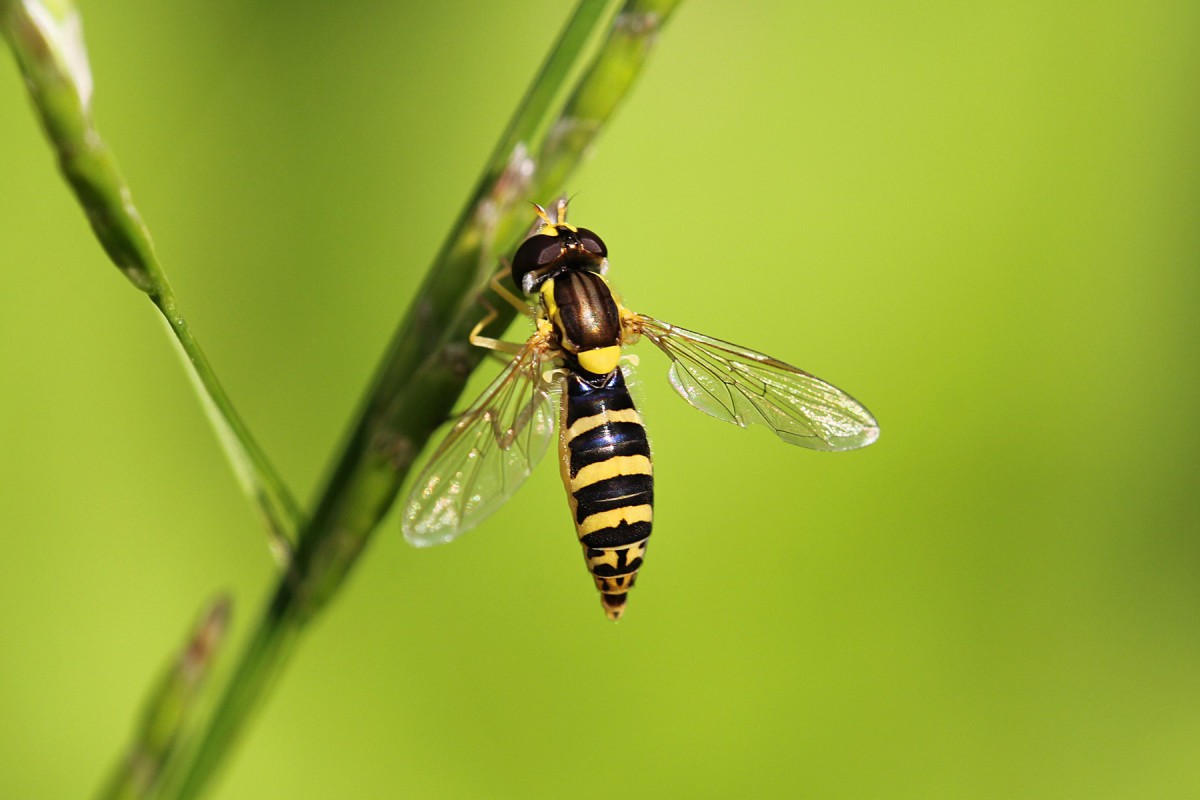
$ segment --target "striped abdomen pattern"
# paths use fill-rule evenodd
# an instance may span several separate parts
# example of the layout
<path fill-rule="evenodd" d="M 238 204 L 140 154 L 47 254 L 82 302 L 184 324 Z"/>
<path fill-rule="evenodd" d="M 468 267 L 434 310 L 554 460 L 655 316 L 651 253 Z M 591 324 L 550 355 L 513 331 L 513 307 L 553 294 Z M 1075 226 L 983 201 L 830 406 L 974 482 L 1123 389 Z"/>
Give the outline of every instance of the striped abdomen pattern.
<path fill-rule="evenodd" d="M 573 371 L 567 375 L 563 405 L 560 446 L 563 478 L 585 559 L 599 589 L 604 610 L 610 619 L 617 619 L 623 613 L 627 593 L 632 587 L 644 557 L 652 523 L 653 483 L 649 444 L 639 415 L 629 393 L 619 367 L 606 376 L 592 376 L 594 382 Z"/>

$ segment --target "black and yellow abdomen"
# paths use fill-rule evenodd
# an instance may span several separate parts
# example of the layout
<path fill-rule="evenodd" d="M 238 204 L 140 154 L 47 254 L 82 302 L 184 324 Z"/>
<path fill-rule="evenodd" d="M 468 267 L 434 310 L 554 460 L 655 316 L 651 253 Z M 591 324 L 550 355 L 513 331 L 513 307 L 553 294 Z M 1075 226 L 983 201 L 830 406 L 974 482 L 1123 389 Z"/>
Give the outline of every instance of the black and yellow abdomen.
<path fill-rule="evenodd" d="M 641 566 L 652 525 L 653 483 L 649 444 L 645 430 L 618 367 L 594 381 L 572 370 L 567 376 L 560 439 L 562 474 L 577 531 L 588 567 L 599 589 L 604 610 L 610 619 L 618 619 Z"/>
<path fill-rule="evenodd" d="M 652 524 L 653 484 L 649 442 L 618 363 L 623 336 L 620 307 L 601 273 L 584 270 L 567 270 L 544 280 L 540 289 L 543 310 L 555 333 L 555 345 L 562 354 L 565 380 L 560 431 L 561 471 L 576 528 L 588 567 L 600 592 L 603 607 L 610 620 L 619 618 L 643 560 Z"/>

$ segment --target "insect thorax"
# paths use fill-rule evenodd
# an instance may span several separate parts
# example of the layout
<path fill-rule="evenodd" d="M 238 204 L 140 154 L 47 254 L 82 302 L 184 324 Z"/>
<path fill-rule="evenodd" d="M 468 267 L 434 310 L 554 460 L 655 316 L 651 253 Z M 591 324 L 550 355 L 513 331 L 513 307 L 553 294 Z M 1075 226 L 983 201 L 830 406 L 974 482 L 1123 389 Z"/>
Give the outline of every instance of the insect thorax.
<path fill-rule="evenodd" d="M 564 353 L 568 367 L 596 375 L 606 375 L 616 368 L 622 337 L 620 309 L 605 279 L 597 273 L 583 270 L 568 270 L 542 284 L 540 295 L 543 309 L 558 338 L 557 344 Z"/>

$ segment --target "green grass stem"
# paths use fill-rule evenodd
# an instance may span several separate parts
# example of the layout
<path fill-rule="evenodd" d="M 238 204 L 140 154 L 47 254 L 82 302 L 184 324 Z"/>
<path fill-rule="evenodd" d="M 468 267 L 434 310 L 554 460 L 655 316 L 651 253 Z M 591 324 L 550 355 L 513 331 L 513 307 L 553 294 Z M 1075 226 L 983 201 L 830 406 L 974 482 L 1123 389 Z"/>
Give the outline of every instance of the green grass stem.
<path fill-rule="evenodd" d="M 83 52 L 81 36 L 72 48 L 70 30 L 78 31 L 78 14 L 68 5 L 55 17 L 35 0 L 0 0 L 0 24 L 14 51 L 61 166 L 107 252 L 128 278 L 156 303 L 182 347 L 200 393 L 241 478 L 278 535 L 296 543 L 293 552 L 212 713 L 185 747 L 171 747 L 172 757 L 154 768 L 161 780 L 158 798 L 194 798 L 207 788 L 293 651 L 306 623 L 336 595 L 398 493 L 412 464 L 437 428 L 447 420 L 482 352 L 468 346 L 467 334 L 483 313 L 479 301 L 487 280 L 528 229 L 533 217 L 527 201 L 556 197 L 632 85 L 657 37 L 679 0 L 581 0 L 504 133 L 386 351 L 311 517 L 306 520 L 234 411 L 182 317 L 113 158 L 96 133 L 89 110 L 90 78 L 70 71 Z M 516 312 L 504 306 L 496 325 L 508 325 Z"/>
<path fill-rule="evenodd" d="M 582 0 L 506 130 L 484 174 L 462 210 L 390 344 L 360 412 L 308 526 L 302 532 L 292 575 L 282 579 L 218 708 L 190 768 L 174 798 L 195 798 L 211 777 L 297 639 L 297 631 L 335 595 L 399 491 L 409 469 L 436 429 L 447 419 L 484 352 L 467 345 L 467 335 L 482 313 L 478 300 L 486 280 L 498 269 L 501 254 L 511 252 L 531 223 L 529 198 L 548 198 L 562 192 L 566 178 L 586 154 L 605 123 L 628 92 L 659 31 L 679 1 L 614 3 L 602 0 Z M 516 312 L 503 308 L 497 326 L 509 324 Z"/>
<path fill-rule="evenodd" d="M 150 796 L 158 785 L 165 764 L 174 752 L 195 709 L 198 698 L 226 632 L 231 609 L 231 599 L 222 595 L 209 604 L 192 631 L 184 648 L 164 673 L 147 699 L 130 747 L 107 784 L 97 796 L 102 800 L 136 800 Z"/>
<path fill-rule="evenodd" d="M 0 30 L 13 52 L 46 135 L 58 159 L 59 168 L 73 190 L 105 252 L 126 278 L 152 301 L 164 318 L 184 356 L 184 363 L 242 487 L 261 514 L 277 552 L 288 550 L 304 519 L 301 509 L 233 406 L 186 321 L 155 252 L 150 233 L 140 215 L 114 157 L 95 127 L 91 107 L 92 80 L 83 39 L 81 15 L 69 0 L 51 4 L 37 0 L 0 0 Z"/>

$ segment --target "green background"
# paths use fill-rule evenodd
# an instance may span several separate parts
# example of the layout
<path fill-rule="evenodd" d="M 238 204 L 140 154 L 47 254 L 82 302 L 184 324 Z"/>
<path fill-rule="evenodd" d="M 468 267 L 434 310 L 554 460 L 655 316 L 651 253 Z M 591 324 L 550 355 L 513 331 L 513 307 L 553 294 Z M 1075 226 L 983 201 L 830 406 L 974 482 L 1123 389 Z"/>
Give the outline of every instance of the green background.
<path fill-rule="evenodd" d="M 703 417 L 674 397 L 659 353 L 639 348 L 658 481 L 655 541 L 624 620 L 606 623 L 578 552 L 558 477 L 549 463 L 481 530 L 444 549 L 410 550 L 393 515 L 337 603 L 316 624 L 218 786 L 223 798 L 489 797 L 1180 798 L 1200 795 L 1200 576 L 1197 391 L 1200 242 L 1200 7 L 1193 3 L 693 3 L 681 7 L 635 91 L 572 186 L 574 219 L 607 239 L 614 279 L 632 308 L 785 358 L 853 392 L 880 418 L 881 441 L 858 454 L 814 455 Z M 311 498 L 385 344 L 510 113 L 569 12 L 568 3 L 202 2 L 84 3 L 99 126 L 118 156 L 191 323 L 239 408 L 297 492 Z M 205 599 L 231 590 L 241 639 L 275 573 L 255 516 L 239 492 L 153 308 L 106 261 L 52 163 L 9 57 L 0 71 L 0 542 L 0 797 L 87 797 L 124 746 L 141 699 Z"/>

